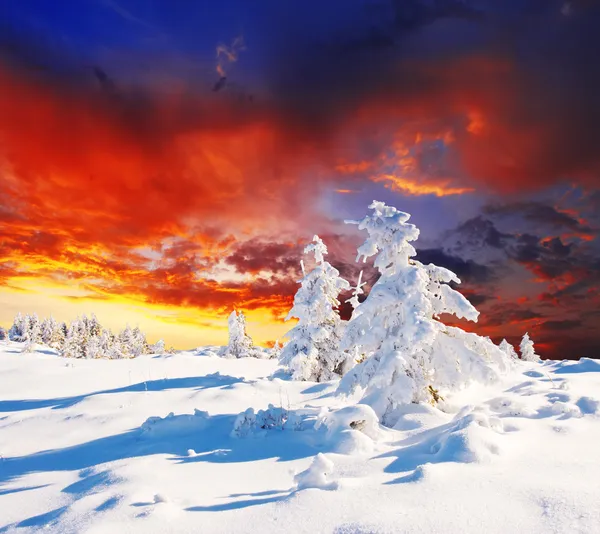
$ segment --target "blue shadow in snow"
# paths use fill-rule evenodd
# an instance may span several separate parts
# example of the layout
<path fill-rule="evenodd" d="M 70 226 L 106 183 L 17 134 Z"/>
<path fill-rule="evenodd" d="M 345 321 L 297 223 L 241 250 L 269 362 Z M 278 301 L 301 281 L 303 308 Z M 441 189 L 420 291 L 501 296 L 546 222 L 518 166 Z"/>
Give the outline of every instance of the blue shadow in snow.
<path fill-rule="evenodd" d="M 302 394 L 306 394 L 321 393 L 327 389 L 330 385 L 329 383 L 318 383 L 301 391 Z"/>
<path fill-rule="evenodd" d="M 600 372 L 600 361 L 595 360 L 588 358 L 581 358 L 578 362 L 574 362 L 570 361 L 566 362 L 562 362 L 557 365 L 558 368 L 554 371 L 554 374 L 571 374 L 591 372 Z"/>
<path fill-rule="evenodd" d="M 291 494 L 286 494 L 282 496 L 265 498 L 249 499 L 205 506 L 194 506 L 186 508 L 185 511 L 202 512 L 216 512 L 246 508 L 250 506 L 253 506 L 271 503 L 281 501 L 288 498 Z"/>
<path fill-rule="evenodd" d="M 223 463 L 249 462 L 273 458 L 279 461 L 288 461 L 312 456 L 321 451 L 318 434 L 310 432 L 278 431 L 267 431 L 263 437 L 242 439 L 229 436 L 237 414 L 226 414 L 205 418 L 200 416 L 197 421 L 191 415 L 180 415 L 165 419 L 146 431 L 141 427 L 119 434 L 94 440 L 70 447 L 44 451 L 20 457 L 5 457 L 0 464 L 0 483 L 18 479 L 31 473 L 84 470 L 80 475 L 83 479 L 65 488 L 64 492 L 78 495 L 89 493 L 96 486 L 105 484 L 110 474 L 97 469 L 101 464 L 129 458 L 161 454 L 172 455 L 171 460 L 179 463 L 198 462 Z M 186 456 L 188 449 L 195 449 L 197 456 Z"/>
<path fill-rule="evenodd" d="M 238 494 L 231 494 L 228 498 L 249 497 L 255 497 L 246 499 L 204 506 L 199 505 L 186 508 L 186 511 L 199 512 L 216 512 L 239 509 L 286 500 L 298 492 L 294 488 L 286 490 L 272 490 L 254 493 Z"/>
<path fill-rule="evenodd" d="M 4 533 L 14 528 L 39 527 L 47 527 L 57 522 L 64 513 L 68 510 L 68 506 L 64 506 L 43 514 L 31 517 L 16 524 L 10 524 L 0 528 L 0 533 Z"/>
<path fill-rule="evenodd" d="M 200 390 L 217 387 L 226 389 L 237 383 L 242 383 L 244 379 L 216 373 L 198 377 L 190 377 L 150 380 L 118 388 L 102 390 L 86 394 L 68 397 L 51 399 L 29 399 L 0 401 L 0 413 L 13 412 L 45 408 L 60 409 L 71 407 L 88 398 L 99 395 L 115 394 L 129 392 L 152 392 L 176 389 L 193 389 Z"/>
<path fill-rule="evenodd" d="M 0 496 L 22 492 L 32 490 L 44 488 L 49 486 L 49 483 L 44 485 L 21 487 L 3 490 L 0 489 Z"/>
<path fill-rule="evenodd" d="M 396 457 L 384 470 L 386 473 L 401 473 L 415 470 L 420 466 L 427 463 L 432 464 L 450 462 L 456 461 L 454 451 L 448 449 L 444 451 L 432 452 L 434 446 L 445 432 L 453 430 L 457 423 L 453 421 L 448 423 L 423 431 L 394 444 L 402 446 L 400 448 L 383 454 L 376 458 Z M 395 480 L 390 483 L 414 481 L 416 475 L 413 473 Z"/>

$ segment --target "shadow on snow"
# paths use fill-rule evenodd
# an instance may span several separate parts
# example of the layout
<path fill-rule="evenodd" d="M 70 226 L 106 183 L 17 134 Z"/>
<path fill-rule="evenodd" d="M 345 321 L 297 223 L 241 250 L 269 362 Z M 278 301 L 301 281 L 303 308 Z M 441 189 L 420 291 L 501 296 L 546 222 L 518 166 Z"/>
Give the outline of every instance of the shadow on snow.
<path fill-rule="evenodd" d="M 132 385 L 98 391 L 69 397 L 50 399 L 29 399 L 0 401 L 0 413 L 4 413 L 45 408 L 60 409 L 71 407 L 84 400 L 93 396 L 133 392 L 153 392 L 177 389 L 191 389 L 200 390 L 219 387 L 226 389 L 237 383 L 244 382 L 244 379 L 218 373 L 197 377 L 188 377 L 163 379 L 143 381 Z"/>

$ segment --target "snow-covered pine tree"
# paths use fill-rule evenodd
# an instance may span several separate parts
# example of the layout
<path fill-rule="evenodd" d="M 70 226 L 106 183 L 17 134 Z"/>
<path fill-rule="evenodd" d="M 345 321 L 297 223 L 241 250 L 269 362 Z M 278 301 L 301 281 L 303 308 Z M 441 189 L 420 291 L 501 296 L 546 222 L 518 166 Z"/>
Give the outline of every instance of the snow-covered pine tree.
<path fill-rule="evenodd" d="M 229 316 L 228 321 L 229 342 L 227 346 L 221 349 L 220 354 L 225 357 L 234 358 L 239 358 L 255 356 L 255 351 L 252 339 L 246 334 L 246 320 L 243 312 L 234 310 Z"/>
<path fill-rule="evenodd" d="M 135 343 L 133 331 L 129 325 L 126 325 L 125 329 L 120 332 L 118 336 L 118 342 L 120 351 L 125 358 L 131 358 L 133 352 Z"/>
<path fill-rule="evenodd" d="M 49 347 L 52 337 L 53 331 L 55 327 L 56 322 L 51 315 L 50 317 L 43 319 L 41 323 L 41 342 Z"/>
<path fill-rule="evenodd" d="M 69 326 L 63 347 L 61 355 L 65 357 L 76 358 L 81 358 L 85 357 L 85 347 L 84 326 L 80 323 L 79 319 L 75 319 Z"/>
<path fill-rule="evenodd" d="M 86 322 L 86 327 L 89 337 L 100 337 L 102 330 L 102 328 L 97 318 L 93 312 L 90 317 Z"/>
<path fill-rule="evenodd" d="M 137 357 L 143 354 L 149 353 L 149 346 L 146 340 L 145 336 L 141 331 L 137 325 L 132 331 L 132 341 L 131 348 L 130 352 L 132 357 Z"/>
<path fill-rule="evenodd" d="M 17 342 L 22 342 L 26 340 L 27 329 L 28 327 L 28 322 L 26 318 L 19 312 L 16 316 L 10 329 L 8 335 L 10 340 Z"/>
<path fill-rule="evenodd" d="M 90 336 L 87 341 L 84 348 L 85 356 L 88 359 L 93 359 L 100 358 L 103 356 L 101 344 L 101 340 L 99 336 Z"/>
<path fill-rule="evenodd" d="M 116 336 L 109 330 L 105 330 L 102 338 L 103 346 L 104 356 L 110 359 L 120 359 L 130 357 L 122 352 L 122 344 L 117 336 Z"/>
<path fill-rule="evenodd" d="M 499 347 L 500 349 L 513 359 L 518 359 L 518 355 L 513 345 L 509 343 L 506 339 L 504 339 L 500 342 Z"/>
<path fill-rule="evenodd" d="M 8 334 L 4 327 L 1 327 L 0 325 L 0 341 L 2 341 L 8 339 Z"/>
<path fill-rule="evenodd" d="M 153 354 L 157 354 L 162 355 L 160 354 L 165 354 L 165 345 L 164 340 L 160 339 L 158 341 L 151 346 L 151 353 Z"/>
<path fill-rule="evenodd" d="M 359 247 L 357 260 L 375 256 L 374 264 L 381 274 L 365 300 L 355 309 L 342 343 L 342 348 L 351 351 L 358 349 L 364 360 L 344 376 L 338 390 L 342 393 L 351 393 L 360 388 L 363 394 L 362 402 L 371 405 L 384 425 L 393 426 L 398 418 L 393 412 L 398 405 L 416 402 L 437 402 L 443 392 L 462 387 L 471 380 L 490 381 L 507 367 L 509 358 L 488 339 L 445 325 L 436 319 L 443 313 L 450 313 L 460 318 L 476 321 L 479 313 L 462 295 L 449 286 L 449 282 L 460 283 L 458 277 L 447 269 L 430 264 L 426 266 L 412 259 L 417 253 L 410 243 L 419 237 L 419 229 L 407 222 L 410 215 L 375 200 L 370 206 L 372 212 L 359 221 L 349 221 L 370 234 L 364 243 Z"/>
<path fill-rule="evenodd" d="M 66 337 L 68 332 L 68 328 L 65 322 L 60 322 L 62 323 L 57 323 L 56 327 L 53 331 L 51 339 L 49 346 L 59 351 L 63 349 Z"/>
<path fill-rule="evenodd" d="M 41 343 L 42 339 L 41 332 L 41 323 L 38 316 L 35 313 L 31 315 L 27 315 L 27 332 L 28 340 L 32 343 Z"/>
<path fill-rule="evenodd" d="M 289 370 L 295 380 L 325 381 L 341 376 L 344 372 L 349 355 L 339 349 L 342 332 L 342 323 L 337 310 L 339 304 L 338 297 L 341 292 L 350 289 L 349 283 L 341 277 L 339 271 L 323 259 L 328 252 L 326 246 L 316 234 L 312 242 L 303 249 L 305 254 L 314 253 L 315 268 L 303 277 L 294 299 L 294 304 L 286 319 L 297 318 L 299 323 L 287 334 L 289 341 L 281 350 L 280 363 Z"/>
<path fill-rule="evenodd" d="M 535 353 L 534 346 L 533 342 L 527 333 L 525 333 L 520 344 L 520 348 L 521 358 L 523 361 L 527 361 L 536 362 L 540 360 L 539 356 Z"/>

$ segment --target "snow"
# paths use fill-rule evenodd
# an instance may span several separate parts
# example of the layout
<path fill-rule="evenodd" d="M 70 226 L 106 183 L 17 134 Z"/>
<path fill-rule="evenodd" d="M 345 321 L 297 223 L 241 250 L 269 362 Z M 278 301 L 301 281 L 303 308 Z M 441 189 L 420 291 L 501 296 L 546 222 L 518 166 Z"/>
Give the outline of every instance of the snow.
<path fill-rule="evenodd" d="M 100 533 L 229 532 L 385 533 L 389 532 L 600 533 L 600 465 L 597 460 L 597 445 L 600 441 L 600 364 L 593 360 L 553 362 L 516 362 L 494 382 L 474 383 L 441 400 L 437 408 L 423 403 L 398 406 L 394 428 L 381 427 L 372 408 L 334 395 L 339 381 L 317 383 L 284 379 L 273 359 L 217 357 L 217 346 L 165 355 L 147 355 L 125 360 L 68 360 L 39 344 L 31 354 L 22 353 L 24 344 L 0 340 L 0 532 Z"/>

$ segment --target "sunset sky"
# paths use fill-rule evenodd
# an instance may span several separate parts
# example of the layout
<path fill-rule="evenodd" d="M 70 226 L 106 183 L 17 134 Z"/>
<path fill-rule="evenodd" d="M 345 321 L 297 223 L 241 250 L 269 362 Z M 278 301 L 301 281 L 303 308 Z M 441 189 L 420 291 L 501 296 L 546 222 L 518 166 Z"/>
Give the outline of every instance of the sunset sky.
<path fill-rule="evenodd" d="M 465 326 L 497 341 L 504 337 L 515 343 L 528 330 L 542 356 L 555 358 L 596 357 L 600 351 L 600 42 L 600 6 L 593 0 L 437 0 L 260 0 L 23 0 L 0 3 L 0 324 L 8 328 L 18 310 L 68 320 L 93 311 L 106 326 L 140 325 L 152 342 L 159 338 L 179 349 L 227 341 L 226 317 L 234 307 L 247 312 L 250 336 L 262 344 L 281 338 L 291 325 L 283 322 L 298 284 L 302 247 L 317 232 L 330 248 L 329 261 L 354 283 L 361 267 L 353 263 L 361 233 L 343 219 L 362 217 L 373 198 L 408 212 L 421 231 L 418 259 L 451 268 L 463 279 L 462 291 L 481 312 L 479 323 Z M 372 283 L 375 272 L 366 266 L 365 277 Z"/>

